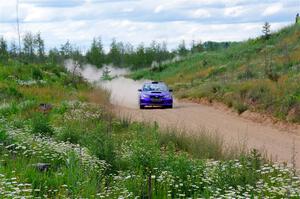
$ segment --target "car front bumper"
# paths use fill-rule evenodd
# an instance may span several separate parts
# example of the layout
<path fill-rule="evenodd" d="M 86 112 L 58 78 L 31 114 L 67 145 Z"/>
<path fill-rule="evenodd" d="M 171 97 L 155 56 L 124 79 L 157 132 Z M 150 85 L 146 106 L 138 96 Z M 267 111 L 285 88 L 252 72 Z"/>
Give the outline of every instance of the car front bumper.
<path fill-rule="evenodd" d="M 172 106 L 173 104 L 173 99 L 164 99 L 154 100 L 150 98 L 149 99 L 147 98 L 143 98 L 145 99 L 140 99 L 139 104 L 142 106 Z"/>

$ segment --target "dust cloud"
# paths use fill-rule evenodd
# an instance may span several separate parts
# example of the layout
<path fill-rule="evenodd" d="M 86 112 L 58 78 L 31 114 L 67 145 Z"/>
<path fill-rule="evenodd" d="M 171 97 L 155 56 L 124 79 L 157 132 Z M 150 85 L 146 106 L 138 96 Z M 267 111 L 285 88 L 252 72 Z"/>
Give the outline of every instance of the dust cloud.
<path fill-rule="evenodd" d="M 100 81 L 104 71 L 106 67 L 107 67 L 110 72 L 109 75 L 112 77 L 117 77 L 125 75 L 129 73 L 129 70 L 127 69 L 114 67 L 111 65 L 105 65 L 101 68 L 100 69 L 90 64 L 85 64 L 81 67 L 74 68 L 76 67 L 76 63 L 72 60 L 66 60 L 64 64 L 66 68 L 68 71 L 73 72 L 75 68 L 75 72 L 78 74 L 79 74 L 91 83 Z"/>
<path fill-rule="evenodd" d="M 130 108 L 137 108 L 138 106 L 138 89 L 141 88 L 143 83 L 147 82 L 146 80 L 136 81 L 120 76 L 119 77 L 114 79 L 110 81 L 102 81 L 98 82 L 98 85 L 105 89 L 110 91 L 111 93 L 111 103 L 113 104 L 122 106 Z"/>
<path fill-rule="evenodd" d="M 124 75 L 128 74 L 129 70 L 121 68 L 114 67 L 110 65 L 104 66 L 103 68 L 99 69 L 92 65 L 88 64 L 83 65 L 81 68 L 75 68 L 75 61 L 71 60 L 65 61 L 65 66 L 69 72 L 73 72 L 75 70 L 75 72 L 83 77 L 88 81 L 107 90 L 111 92 L 111 98 L 110 100 L 112 104 L 126 107 L 131 108 L 138 108 L 138 89 L 142 87 L 142 84 L 150 80 L 145 80 L 135 81 L 131 79 L 124 77 Z M 110 72 L 109 75 L 114 78 L 110 81 L 102 80 L 103 72 L 106 66 Z"/>

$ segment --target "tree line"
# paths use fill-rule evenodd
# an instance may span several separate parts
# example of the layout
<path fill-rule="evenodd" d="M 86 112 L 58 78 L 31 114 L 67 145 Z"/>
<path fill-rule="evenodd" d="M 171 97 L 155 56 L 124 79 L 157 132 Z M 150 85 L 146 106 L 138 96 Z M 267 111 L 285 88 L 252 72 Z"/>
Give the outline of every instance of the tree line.
<path fill-rule="evenodd" d="M 230 42 L 205 42 L 205 43 L 193 41 L 188 48 L 185 41 L 180 42 L 177 48 L 173 50 L 168 50 L 167 43 L 162 41 L 161 43 L 154 41 L 148 46 L 142 43 L 136 47 L 129 43 L 126 43 L 113 39 L 110 45 L 108 52 L 105 52 L 104 46 L 100 37 L 98 38 L 94 38 L 89 48 L 85 54 L 77 47 L 68 41 L 60 46 L 59 48 L 55 47 L 46 52 L 45 47 L 45 43 L 40 33 L 33 34 L 29 32 L 22 37 L 22 46 L 18 46 L 14 40 L 10 44 L 2 37 L 0 37 L 0 61 L 5 63 L 9 60 L 18 60 L 26 64 L 29 63 L 49 63 L 61 64 L 67 59 L 73 59 L 80 63 L 90 63 L 100 68 L 101 67 L 106 64 L 112 64 L 121 67 L 129 67 L 133 69 L 136 69 L 140 67 L 150 67 L 154 62 L 159 64 L 166 60 L 170 60 L 176 56 L 187 56 L 188 54 L 201 52 L 207 50 L 216 50 L 229 47 Z"/>

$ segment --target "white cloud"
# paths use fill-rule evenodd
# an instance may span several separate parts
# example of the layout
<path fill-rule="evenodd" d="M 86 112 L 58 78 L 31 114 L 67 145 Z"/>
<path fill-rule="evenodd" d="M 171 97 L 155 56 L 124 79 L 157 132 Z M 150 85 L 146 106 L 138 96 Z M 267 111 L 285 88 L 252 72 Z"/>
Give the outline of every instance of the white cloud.
<path fill-rule="evenodd" d="M 154 11 L 154 13 L 159 13 L 163 11 L 164 7 L 163 5 L 160 5 L 156 7 Z"/>
<path fill-rule="evenodd" d="M 106 46 L 108 46 L 112 38 L 132 43 L 136 45 L 141 42 L 149 43 L 153 40 L 163 41 L 166 40 L 172 48 L 176 46 L 179 41 L 183 39 L 189 40 L 214 40 L 218 41 L 233 40 L 241 40 L 256 36 L 261 34 L 261 27 L 266 18 L 271 24 L 273 30 L 283 26 L 294 20 L 294 16 L 297 11 L 297 4 L 296 0 L 290 0 L 287 4 L 285 0 L 209 0 L 163 0 L 159 1 L 147 0 L 74 0 L 67 1 L 57 0 L 22 0 L 20 7 L 21 31 L 23 34 L 28 31 L 35 32 L 40 31 L 45 39 L 48 46 L 53 47 L 65 42 L 69 39 L 74 43 L 83 48 L 88 46 L 93 37 L 101 36 Z M 0 36 L 2 35 L 9 39 L 16 39 L 16 24 L 15 1 L 0 0 Z"/>
<path fill-rule="evenodd" d="M 122 9 L 122 12 L 128 12 L 129 13 L 134 11 L 134 9 L 132 8 L 126 8 Z"/>
<path fill-rule="evenodd" d="M 234 6 L 236 7 L 231 7 L 225 8 L 224 13 L 225 16 L 234 17 L 238 17 L 242 15 L 245 11 L 245 8 L 242 6 Z"/>
<path fill-rule="evenodd" d="M 272 5 L 271 5 L 266 8 L 263 13 L 263 16 L 269 16 L 273 15 L 277 13 L 283 9 L 283 7 L 282 3 L 277 3 Z"/>
<path fill-rule="evenodd" d="M 190 17 L 191 16 L 194 18 L 207 18 L 211 17 L 211 13 L 207 10 L 203 9 L 198 9 L 193 11 L 190 13 Z"/>

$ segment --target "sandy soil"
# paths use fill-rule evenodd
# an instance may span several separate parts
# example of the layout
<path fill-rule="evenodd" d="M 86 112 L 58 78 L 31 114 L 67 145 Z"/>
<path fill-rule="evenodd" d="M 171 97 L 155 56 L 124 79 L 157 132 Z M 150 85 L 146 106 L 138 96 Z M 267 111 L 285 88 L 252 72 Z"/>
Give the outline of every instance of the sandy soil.
<path fill-rule="evenodd" d="M 274 161 L 282 161 L 291 163 L 293 151 L 296 153 L 296 160 L 297 168 L 300 168 L 300 128 L 296 126 L 283 128 L 279 128 L 275 125 L 271 124 L 263 123 L 239 116 L 231 111 L 212 106 L 201 104 L 185 102 L 176 102 L 174 109 L 154 109 L 140 110 L 136 108 L 129 107 L 119 104 L 116 108 L 117 113 L 122 116 L 131 117 L 133 120 L 151 122 L 155 121 L 163 127 L 174 127 L 186 130 L 195 133 L 200 129 L 204 128 L 210 131 L 218 133 L 222 135 L 227 143 L 241 143 L 245 144 L 250 148 L 255 148 L 267 153 Z"/>

